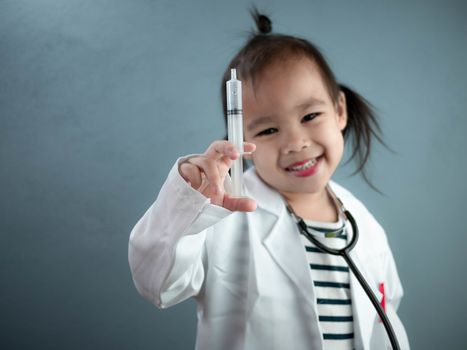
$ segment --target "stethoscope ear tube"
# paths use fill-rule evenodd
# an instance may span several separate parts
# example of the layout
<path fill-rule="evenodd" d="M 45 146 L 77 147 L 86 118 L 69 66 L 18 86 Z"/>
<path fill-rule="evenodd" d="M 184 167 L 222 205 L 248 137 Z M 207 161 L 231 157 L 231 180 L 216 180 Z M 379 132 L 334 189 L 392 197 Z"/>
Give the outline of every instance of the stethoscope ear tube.
<path fill-rule="evenodd" d="M 286 205 L 288 210 L 297 221 L 297 225 L 301 233 L 317 247 L 324 252 L 334 255 L 342 256 L 347 263 L 350 269 L 355 276 L 373 305 L 382 321 L 389 338 L 391 345 L 394 350 L 401 350 L 395 333 L 387 315 L 379 303 L 377 298 L 350 256 L 349 254 L 358 241 L 359 233 L 357 224 L 350 212 L 341 207 L 342 211 L 351 224 L 353 234 L 349 243 L 343 249 L 334 249 L 326 246 L 316 239 L 313 235 L 309 233 L 306 225 L 302 218 L 298 217 L 290 206 Z"/>

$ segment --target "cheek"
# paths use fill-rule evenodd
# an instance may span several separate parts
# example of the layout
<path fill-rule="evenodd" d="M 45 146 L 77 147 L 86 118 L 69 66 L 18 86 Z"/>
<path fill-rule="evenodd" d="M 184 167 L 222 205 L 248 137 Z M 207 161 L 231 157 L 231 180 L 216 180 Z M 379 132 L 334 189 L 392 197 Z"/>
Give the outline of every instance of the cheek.
<path fill-rule="evenodd" d="M 329 136 L 328 141 L 329 139 L 328 146 L 329 150 L 330 148 L 330 152 L 339 157 L 341 157 L 343 152 L 344 146 L 344 141 L 342 133 L 340 131 L 336 131 L 336 132 Z"/>
<path fill-rule="evenodd" d="M 257 145 L 257 147 L 255 151 L 251 156 L 253 163 L 257 169 L 261 169 L 268 168 L 272 166 L 271 163 L 273 162 L 273 158 L 271 154 L 271 152 L 268 152 L 259 145 Z"/>
<path fill-rule="evenodd" d="M 328 154 L 340 156 L 338 155 L 343 152 L 344 139 L 342 133 L 338 128 L 336 124 L 331 127 L 326 127 L 321 129 L 317 134 L 319 137 L 319 141 L 326 149 Z"/>
<path fill-rule="evenodd" d="M 257 147 L 254 153 L 250 156 L 253 163 L 256 167 L 261 166 L 262 164 L 263 157 L 262 156 L 260 148 Z"/>
<path fill-rule="evenodd" d="M 340 141 L 343 137 L 342 131 L 341 131 L 337 122 L 338 121 L 329 121 L 328 123 L 324 124 L 323 124 L 318 133 L 317 133 L 323 142 L 327 142 L 329 144 L 333 144 Z"/>

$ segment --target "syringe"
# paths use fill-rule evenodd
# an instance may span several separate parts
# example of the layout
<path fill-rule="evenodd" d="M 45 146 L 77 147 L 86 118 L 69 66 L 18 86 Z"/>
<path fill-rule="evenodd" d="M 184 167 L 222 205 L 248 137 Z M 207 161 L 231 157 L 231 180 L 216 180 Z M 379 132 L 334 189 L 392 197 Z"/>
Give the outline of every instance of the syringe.
<path fill-rule="evenodd" d="M 241 81 L 237 80 L 236 75 L 236 69 L 231 69 L 231 80 L 226 82 L 226 86 L 228 127 L 228 141 L 233 144 L 240 155 L 238 159 L 234 160 L 231 169 L 231 174 L 233 191 L 232 192 L 233 196 L 239 197 L 243 195 L 242 187 L 243 187 L 243 122 L 242 101 L 242 90 Z"/>

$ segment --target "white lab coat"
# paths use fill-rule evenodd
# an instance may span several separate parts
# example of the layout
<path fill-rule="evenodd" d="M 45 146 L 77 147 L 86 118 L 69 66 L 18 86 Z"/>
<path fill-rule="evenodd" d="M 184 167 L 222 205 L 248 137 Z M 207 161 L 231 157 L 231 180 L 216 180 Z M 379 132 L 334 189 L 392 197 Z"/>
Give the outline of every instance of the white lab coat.
<path fill-rule="evenodd" d="M 165 308 L 194 296 L 198 303 L 198 322 L 196 348 L 200 350 L 238 350 L 285 349 L 306 350 L 323 348 L 322 337 L 315 304 L 314 288 L 305 254 L 296 225 L 287 211 L 279 194 L 260 180 L 252 168 L 247 171 L 244 178 L 246 195 L 257 200 L 258 208 L 252 213 L 233 213 L 221 207 L 210 204 L 208 199 L 190 187 L 179 174 L 177 162 L 172 169 L 155 202 L 135 226 L 130 236 L 129 259 L 135 285 L 139 292 L 158 307 Z M 351 193 L 334 183 L 330 183 L 332 188 L 355 218 L 360 230 L 360 238 L 351 255 L 378 298 L 382 297 L 377 286 L 384 282 L 387 313 L 396 332 L 402 349 L 409 349 L 408 340 L 403 326 L 396 313 L 403 292 L 396 268 L 384 231 L 363 205 Z M 377 314 L 358 282 L 351 273 L 351 287 L 356 349 L 373 349 L 378 350 L 390 348 L 389 341 Z"/>

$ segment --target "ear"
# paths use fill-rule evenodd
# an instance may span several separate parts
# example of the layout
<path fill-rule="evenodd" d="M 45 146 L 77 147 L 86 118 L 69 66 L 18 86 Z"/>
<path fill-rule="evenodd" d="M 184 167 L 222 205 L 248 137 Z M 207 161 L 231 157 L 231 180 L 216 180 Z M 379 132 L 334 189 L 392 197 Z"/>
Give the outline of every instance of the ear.
<path fill-rule="evenodd" d="M 347 110 L 346 97 L 343 91 L 339 92 L 338 100 L 336 105 L 336 109 L 337 115 L 336 114 L 337 119 L 337 123 L 340 130 L 343 131 L 345 128 L 347 124 Z"/>

